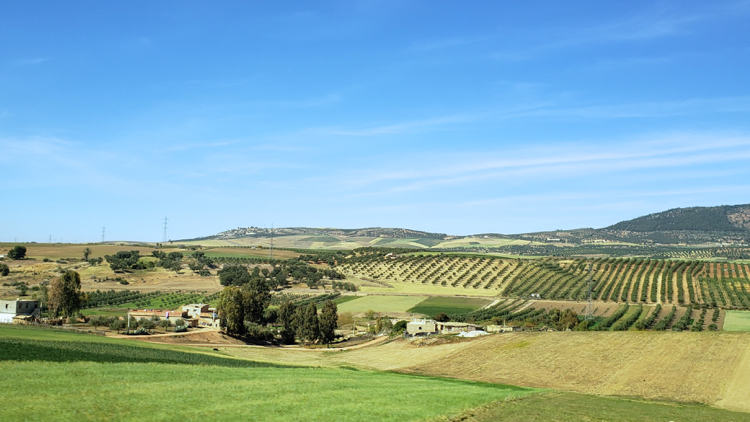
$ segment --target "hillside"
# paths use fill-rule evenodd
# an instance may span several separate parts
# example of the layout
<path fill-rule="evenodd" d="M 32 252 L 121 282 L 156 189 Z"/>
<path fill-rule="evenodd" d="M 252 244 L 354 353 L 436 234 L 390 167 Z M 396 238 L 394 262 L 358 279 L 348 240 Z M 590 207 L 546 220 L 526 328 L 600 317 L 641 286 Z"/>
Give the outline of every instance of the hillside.
<path fill-rule="evenodd" d="M 733 206 L 677 208 L 636 218 L 631 220 L 619 222 L 604 229 L 610 231 L 649 232 L 666 231 L 708 231 L 727 232 L 738 231 L 745 232 L 750 230 L 750 205 L 737 205 Z"/>
<path fill-rule="evenodd" d="M 451 235 L 401 228 L 381 228 L 377 227 L 353 229 L 292 227 L 271 229 L 256 227 L 235 228 L 207 237 L 177 241 L 205 246 L 270 246 L 272 236 L 275 247 L 298 249 L 331 249 L 348 250 L 364 247 L 386 247 L 541 256 L 605 255 L 614 256 L 661 256 L 669 252 L 653 247 L 667 245 L 722 245 L 730 244 L 745 245 L 750 243 L 750 205 L 677 208 L 624 221 L 599 229 L 588 228 L 515 234 L 484 233 L 465 236 L 461 235 Z M 719 257 L 723 252 L 711 254 Z"/>

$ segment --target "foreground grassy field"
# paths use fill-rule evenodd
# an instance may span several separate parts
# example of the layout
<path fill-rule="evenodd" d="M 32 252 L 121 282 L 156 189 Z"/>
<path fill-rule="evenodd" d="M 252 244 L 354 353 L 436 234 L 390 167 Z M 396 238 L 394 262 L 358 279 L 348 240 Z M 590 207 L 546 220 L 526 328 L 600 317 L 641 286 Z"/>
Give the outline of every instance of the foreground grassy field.
<path fill-rule="evenodd" d="M 0 420 L 13 420 L 32 411 L 51 420 L 156 420 L 165 421 L 206 420 L 333 420 L 350 421 L 373 420 L 421 420 L 454 416 L 469 408 L 477 407 L 492 401 L 511 399 L 533 394 L 536 390 L 509 386 L 343 369 L 278 366 L 222 357 L 171 350 L 154 353 L 150 345 L 124 340 L 90 341 L 94 336 L 33 330 L 23 333 L 16 329 L 2 329 L 0 333 L 0 372 L 12 379 L 35 379 L 34 383 L 19 383 L 3 392 L 3 409 Z M 32 356 L 24 356 L 23 350 L 36 349 Z"/>
<path fill-rule="evenodd" d="M 3 391 L 3 408 L 0 421 L 19 420 L 19 415 L 44 415 L 45 420 L 104 420 L 173 421 L 214 420 L 287 421 L 291 420 L 392 421 L 423 420 L 504 421 L 554 420 L 571 421 L 747 421 L 750 415 L 705 406 L 596 396 L 467 381 L 350 369 L 344 361 L 379 362 L 405 365 L 450 355 L 453 360 L 458 351 L 471 349 L 484 343 L 471 341 L 424 348 L 408 347 L 403 341 L 349 352 L 294 351 L 275 348 L 227 348 L 254 359 L 233 359 L 208 349 L 194 349 L 46 330 L 0 326 L 0 370 L 8 379 L 31 379 Z M 282 361 L 296 355 L 294 366 L 257 361 L 267 357 Z"/>
<path fill-rule="evenodd" d="M 750 421 L 750 415 L 703 406 L 656 402 L 628 399 L 622 399 L 561 392 L 551 392 L 544 394 L 529 396 L 516 400 L 497 402 L 466 412 L 458 420 L 469 422 L 493 422 L 497 421 L 510 422 L 545 421 L 594 421 L 653 422 L 671 421 L 692 422 L 717 421 Z"/>

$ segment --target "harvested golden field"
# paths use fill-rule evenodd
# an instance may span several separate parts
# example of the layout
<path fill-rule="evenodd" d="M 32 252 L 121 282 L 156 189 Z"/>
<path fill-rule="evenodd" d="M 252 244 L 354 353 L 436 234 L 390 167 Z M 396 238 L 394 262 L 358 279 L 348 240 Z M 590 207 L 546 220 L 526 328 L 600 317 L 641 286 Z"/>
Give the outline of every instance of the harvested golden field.
<path fill-rule="evenodd" d="M 228 354 L 259 360 L 320 366 L 352 366 L 382 370 L 393 370 L 410 373 L 525 386 L 549 388 L 590 394 L 639 397 L 648 399 L 705 403 L 729 409 L 750 412 L 750 333 L 598 332 L 548 332 L 503 334 L 433 346 L 417 347 L 402 339 L 378 346 L 349 351 L 323 352 L 259 348 L 222 348 Z"/>

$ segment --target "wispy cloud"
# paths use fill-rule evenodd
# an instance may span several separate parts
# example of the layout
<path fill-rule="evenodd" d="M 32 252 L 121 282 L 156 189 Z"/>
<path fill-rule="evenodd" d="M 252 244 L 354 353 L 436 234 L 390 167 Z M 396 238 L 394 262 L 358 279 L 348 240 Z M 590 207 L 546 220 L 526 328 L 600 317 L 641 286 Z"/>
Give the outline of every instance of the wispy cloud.
<path fill-rule="evenodd" d="M 13 64 L 18 66 L 35 65 L 43 63 L 47 61 L 51 60 L 51 57 L 37 57 L 35 58 L 29 58 L 17 59 L 13 61 Z"/>
<path fill-rule="evenodd" d="M 342 178 L 353 196 L 367 196 L 391 194 L 401 192 L 426 190 L 441 186 L 469 186 L 476 183 L 506 180 L 574 179 L 581 176 L 610 177 L 623 172 L 631 173 L 635 171 L 651 172 L 677 168 L 699 168 L 703 166 L 734 162 L 750 159 L 750 136 L 735 136 L 724 134 L 674 134 L 646 140 L 602 142 L 605 146 L 594 144 L 573 144 L 543 147 L 512 151 L 489 151 L 458 154 L 423 154 L 421 158 L 409 157 L 409 161 L 430 163 L 428 167 L 413 167 L 409 170 L 377 168 L 366 172 L 359 170 L 360 177 Z M 403 163 L 399 162 L 399 167 L 403 169 Z"/>

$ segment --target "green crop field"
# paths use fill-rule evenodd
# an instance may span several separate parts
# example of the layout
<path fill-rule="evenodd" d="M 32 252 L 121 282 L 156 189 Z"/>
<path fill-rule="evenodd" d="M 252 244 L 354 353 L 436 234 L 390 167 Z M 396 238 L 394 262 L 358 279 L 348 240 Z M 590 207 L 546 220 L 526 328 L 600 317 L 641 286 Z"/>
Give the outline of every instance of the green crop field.
<path fill-rule="evenodd" d="M 723 328 L 724 331 L 741 331 L 750 332 L 750 312 L 746 311 L 735 311 L 727 310 Z"/>
<path fill-rule="evenodd" d="M 468 298 L 446 297 L 430 297 L 409 310 L 409 312 L 425 314 L 429 316 L 433 316 L 441 312 L 448 314 L 454 314 L 465 313 L 473 311 L 492 302 L 491 300 L 485 299 Z"/>
<path fill-rule="evenodd" d="M 280 366 L 199 353 L 189 353 L 164 347 L 157 354 L 151 345 L 127 340 L 92 341 L 96 336 L 35 330 L 1 329 L 0 337 L 0 370 L 7 379 L 31 379 L 35 382 L 21 382 L 3 391 L 3 408 L 0 420 L 17 420 L 18 415 L 42 415 L 49 420 L 154 420 L 167 421 L 216 420 L 281 421 L 297 420 L 380 421 L 422 420 L 456 416 L 468 408 L 474 408 L 489 402 L 516 398 L 535 394 L 538 390 L 503 385 L 344 369 Z"/>
<path fill-rule="evenodd" d="M 369 310 L 386 313 L 389 312 L 406 312 L 413 307 L 426 299 L 426 296 L 390 296 L 368 295 L 338 305 L 338 312 L 365 312 Z"/>

